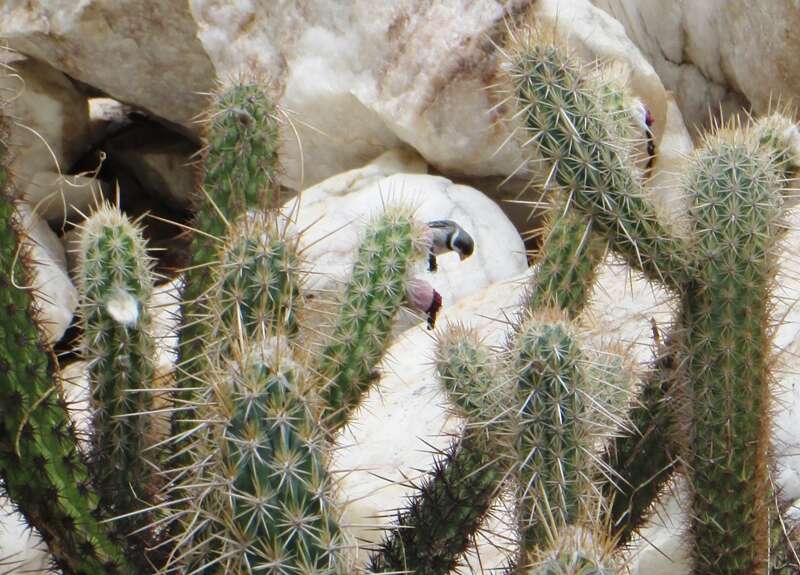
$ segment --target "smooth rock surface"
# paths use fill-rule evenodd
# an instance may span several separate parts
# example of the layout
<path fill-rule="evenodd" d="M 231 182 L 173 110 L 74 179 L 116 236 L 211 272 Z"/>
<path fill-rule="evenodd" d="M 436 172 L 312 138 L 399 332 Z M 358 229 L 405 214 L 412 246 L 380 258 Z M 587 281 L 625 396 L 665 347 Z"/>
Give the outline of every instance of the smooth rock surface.
<path fill-rule="evenodd" d="M 515 228 L 494 202 L 473 188 L 457 185 L 442 177 L 423 174 L 396 173 L 379 179 L 374 176 L 376 171 L 385 173 L 386 168 L 401 152 L 390 152 L 364 168 L 339 175 L 303 192 L 300 197 L 284 206 L 284 213 L 292 215 L 292 229 L 304 231 L 300 243 L 306 266 L 314 272 L 308 279 L 307 286 L 309 290 L 324 294 L 347 279 L 364 226 L 386 206 L 400 204 L 415 207 L 415 217 L 422 222 L 444 219 L 456 220 L 475 240 L 475 254 L 462 262 L 454 252 L 438 256 L 439 271 L 433 274 L 427 270 L 427 261 L 420 262 L 414 275 L 427 281 L 442 295 L 445 307 L 491 284 L 518 274 L 527 268 L 524 246 Z M 418 316 L 404 313 L 398 321 L 398 330 L 418 322 Z M 411 158 L 412 166 L 418 161 Z"/>
<path fill-rule="evenodd" d="M 667 89 L 674 91 L 687 123 L 694 133 L 700 127 L 708 126 L 708 119 L 720 112 L 725 116 L 751 107 L 756 114 L 765 114 L 772 104 L 794 100 L 800 89 L 800 68 L 796 56 L 800 48 L 800 12 L 795 0 L 778 0 L 756 4 L 742 0 L 706 0 L 702 2 L 647 0 L 593 0 L 594 4 L 604 9 L 624 24 L 628 35 L 653 65 Z"/>
<path fill-rule="evenodd" d="M 664 133 L 659 144 L 655 162 L 653 166 L 653 176 L 647 180 L 646 185 L 657 208 L 664 216 L 676 218 L 685 212 L 688 207 L 686 198 L 681 188 L 686 164 L 694 148 L 692 140 L 675 99 L 670 93 L 667 98 L 667 110 Z"/>
<path fill-rule="evenodd" d="M 37 213 L 49 220 L 63 220 L 69 212 L 63 206 L 72 204 L 82 208 L 92 199 L 92 191 L 87 178 L 64 176 L 89 146 L 89 112 L 86 98 L 66 75 L 44 63 L 24 58 L 12 52 L 0 50 L 0 64 L 8 61 L 10 68 L 0 73 L 0 95 L 9 102 L 8 114 L 13 118 L 10 141 L 13 154 L 10 168 L 13 174 L 16 192 L 36 206 Z"/>
<path fill-rule="evenodd" d="M 65 250 L 59 239 L 44 220 L 32 213 L 28 204 L 20 203 L 18 210 L 22 226 L 27 236 L 26 244 L 30 249 L 30 253 L 33 263 L 34 279 L 33 283 L 35 300 L 40 312 L 39 318 L 47 341 L 51 343 L 58 341 L 69 326 L 78 303 L 78 292 L 68 276 Z"/>
<path fill-rule="evenodd" d="M 0 5 L 0 38 L 5 38 L 11 47 L 38 59 L 118 100 L 136 105 L 177 124 L 190 127 L 194 117 L 203 110 L 205 99 L 199 92 L 210 90 L 214 84 L 214 70 L 197 37 L 197 25 L 192 17 L 188 3 L 169 0 L 127 0 L 113 3 L 91 0 L 68 2 L 60 0 L 35 0 L 31 2 L 10 1 Z"/>
<path fill-rule="evenodd" d="M 263 77 L 285 112 L 281 154 L 287 185 L 297 190 L 348 169 L 403 143 L 415 148 L 438 172 L 480 176 L 509 175 L 523 162 L 518 148 L 513 142 L 495 154 L 509 133 L 496 108 L 502 97 L 491 88 L 497 81 L 497 43 L 502 43 L 507 22 L 529 11 L 548 26 L 556 23 L 582 54 L 624 61 L 632 69 L 634 89 L 655 114 L 658 128 L 664 115 L 663 91 L 660 81 L 619 25 L 587 1 L 526 0 L 434 3 L 424 0 L 401 0 L 385 4 L 364 0 L 335 4 L 322 0 L 293 3 L 247 0 L 232 3 L 215 0 L 192 0 L 187 2 L 128 0 L 121 2 L 36 0 L 0 4 L 0 36 L 16 49 L 40 59 L 116 99 L 143 108 L 197 136 L 199 126 L 193 122 L 216 78 L 224 80 L 246 71 Z"/>

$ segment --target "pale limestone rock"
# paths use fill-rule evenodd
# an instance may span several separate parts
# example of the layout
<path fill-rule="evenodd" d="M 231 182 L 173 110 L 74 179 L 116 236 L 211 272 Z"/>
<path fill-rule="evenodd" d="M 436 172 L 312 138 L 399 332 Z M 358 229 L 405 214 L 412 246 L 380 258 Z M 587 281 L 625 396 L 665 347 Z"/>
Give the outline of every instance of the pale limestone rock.
<path fill-rule="evenodd" d="M 29 206 L 20 202 L 18 209 L 21 226 L 26 235 L 26 245 L 30 247 L 30 252 L 34 274 L 33 283 L 35 300 L 40 312 L 40 319 L 47 341 L 53 343 L 59 340 L 69 325 L 78 303 L 78 292 L 68 276 L 65 250 L 59 239 L 44 220 L 32 213 Z M 21 278 L 15 278 L 19 282 Z"/>
<path fill-rule="evenodd" d="M 49 568 L 50 562 L 50 556 L 43 541 L 37 533 L 33 532 L 20 514 L 14 510 L 11 504 L 4 495 L 0 495 L 0 549 L 3 568 L 32 575 L 45 575 L 52 572 Z"/>
<path fill-rule="evenodd" d="M 36 207 L 36 212 L 49 220 L 62 220 L 66 217 L 65 206 L 72 205 L 82 208 L 90 203 L 92 196 L 91 180 L 77 176 L 63 176 L 89 147 L 89 120 L 87 99 L 63 73 L 41 62 L 23 58 L 18 54 L 0 50 L 0 64 L 6 62 L 11 66 L 0 74 L 0 93 L 8 103 L 7 114 L 13 119 L 9 141 L 12 151 L 10 169 L 14 176 L 15 191 Z"/>
<path fill-rule="evenodd" d="M 492 87 L 497 81 L 497 44 L 502 43 L 507 22 L 530 12 L 549 26 L 555 22 L 584 56 L 624 61 L 632 70 L 634 91 L 650 106 L 660 126 L 664 114 L 663 91 L 656 75 L 616 23 L 585 0 L 566 2 L 521 0 L 458 1 L 446 3 L 412 0 L 384 3 L 367 0 L 334 4 L 324 0 L 293 3 L 246 0 L 192 0 L 184 5 L 166 1 L 109 3 L 91 0 L 67 4 L 56 0 L 5 3 L 0 9 L 0 34 L 15 48 L 40 59 L 119 100 L 142 108 L 196 135 L 199 128 L 192 120 L 204 105 L 201 93 L 213 88 L 215 75 L 223 81 L 245 70 L 263 76 L 284 111 L 281 152 L 286 184 L 296 190 L 362 164 L 365 160 L 404 143 L 417 150 L 433 168 L 444 174 L 475 176 L 511 175 L 524 159 L 515 143 L 500 147 L 510 133 L 498 104 L 502 98 Z"/>
<path fill-rule="evenodd" d="M 794 99 L 800 88 L 800 72 L 796 57 L 800 43 L 800 35 L 797 31 L 800 17 L 796 0 L 782 0 L 755 4 L 739 0 L 706 0 L 702 2 L 647 0 L 592 0 L 599 6 L 623 23 L 628 35 L 651 62 L 667 88 L 674 91 L 688 125 L 693 132 L 708 124 L 709 116 L 718 116 L 719 110 L 725 116 L 751 107 L 758 114 L 765 114 L 776 102 Z"/>
<path fill-rule="evenodd" d="M 365 224 L 389 205 L 400 204 L 415 207 L 415 217 L 422 222 L 443 219 L 454 219 L 474 238 L 476 248 L 473 256 L 461 262 L 455 253 L 438 256 L 439 270 L 435 273 L 427 272 L 427 260 L 419 263 L 414 276 L 426 280 L 440 293 L 446 306 L 497 281 L 516 275 L 527 267 L 524 246 L 515 228 L 495 203 L 475 189 L 454 184 L 445 178 L 423 174 L 398 173 L 381 178 L 375 178 L 375 171 L 385 171 L 385 166 L 397 153 L 389 153 L 361 170 L 355 170 L 335 177 L 307 190 L 284 207 L 284 213 L 290 214 L 293 221 L 292 230 L 307 230 L 302 234 L 300 245 L 306 265 L 315 272 L 308 277 L 307 290 L 323 294 L 335 289 L 348 277 Z M 406 312 L 398 321 L 399 329 L 417 322 L 419 317 Z"/>
<path fill-rule="evenodd" d="M 684 122 L 679 107 L 670 93 L 667 98 L 667 112 L 664 133 L 659 144 L 653 168 L 653 176 L 647 180 L 646 185 L 649 190 L 658 210 L 666 217 L 677 218 L 688 209 L 685 195 L 681 189 L 683 176 L 688 159 L 694 148 L 692 140 Z"/>
<path fill-rule="evenodd" d="M 205 99 L 200 93 L 211 89 L 214 84 L 214 70 L 197 37 L 197 26 L 186 3 L 163 0 L 139 0 L 109 3 L 90 0 L 67 2 L 59 0 L 36 0 L 31 2 L 6 2 L 0 6 L 0 38 L 4 38 L 12 48 L 45 62 L 71 76 L 106 93 L 115 99 L 136 105 L 177 124 L 190 126 L 195 116 L 203 110 Z"/>

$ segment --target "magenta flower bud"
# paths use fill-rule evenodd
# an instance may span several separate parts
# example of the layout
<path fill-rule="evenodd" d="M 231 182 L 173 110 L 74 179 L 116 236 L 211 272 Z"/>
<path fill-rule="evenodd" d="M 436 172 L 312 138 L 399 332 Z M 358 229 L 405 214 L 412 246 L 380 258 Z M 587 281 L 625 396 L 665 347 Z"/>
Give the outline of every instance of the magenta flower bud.
<path fill-rule="evenodd" d="M 437 313 L 442 308 L 442 297 L 429 283 L 424 280 L 418 279 L 410 279 L 406 286 L 406 299 L 408 306 L 412 309 L 425 313 L 427 317 L 428 329 L 433 329 L 435 325 Z"/>

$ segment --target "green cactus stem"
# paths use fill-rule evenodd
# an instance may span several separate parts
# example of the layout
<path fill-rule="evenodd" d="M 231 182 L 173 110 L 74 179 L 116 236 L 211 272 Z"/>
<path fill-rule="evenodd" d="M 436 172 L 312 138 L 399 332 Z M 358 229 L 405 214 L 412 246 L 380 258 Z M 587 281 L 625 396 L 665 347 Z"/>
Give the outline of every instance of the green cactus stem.
<path fill-rule="evenodd" d="M 333 574 L 339 565 L 342 543 L 336 504 L 332 497 L 332 481 L 327 470 L 328 450 L 312 404 L 300 385 L 301 371 L 276 336 L 242 356 L 237 354 L 215 378 L 216 404 L 218 427 L 216 461 L 208 467 L 209 479 L 201 489 L 211 486 L 194 504 L 201 507 L 197 517 L 211 519 L 211 545 L 194 544 L 203 552 L 194 557 L 188 551 L 192 572 L 206 571 L 212 566 L 224 573 L 245 573 L 272 570 L 277 573 L 304 573 Z"/>
<path fill-rule="evenodd" d="M 374 372 L 388 345 L 393 321 L 406 296 L 406 287 L 415 262 L 427 256 L 428 250 L 424 227 L 414 220 L 409 210 L 402 208 L 390 208 L 369 224 L 358 251 L 351 275 L 347 283 L 332 333 L 319 353 L 318 362 L 314 371 L 321 382 L 325 424 L 332 433 L 345 424 L 360 404 L 364 395 L 375 380 Z"/>
<path fill-rule="evenodd" d="M 498 448 L 496 430 L 490 429 L 500 416 L 494 405 L 501 390 L 495 389 L 497 380 L 490 350 L 478 340 L 474 332 L 455 327 L 440 338 L 437 348 L 437 370 L 447 394 L 456 406 L 460 416 L 467 420 L 464 435 L 435 460 L 434 468 L 417 487 L 409 505 L 399 513 L 396 522 L 371 558 L 370 573 L 411 572 L 421 575 L 446 575 L 459 566 L 459 559 L 467 549 L 486 516 L 507 472 L 510 462 L 505 450 Z"/>
<path fill-rule="evenodd" d="M 155 371 L 155 344 L 148 307 L 153 287 L 152 263 L 141 232 L 115 207 L 103 204 L 81 227 L 78 281 L 81 300 L 82 353 L 88 361 L 93 419 L 92 453 L 93 483 L 100 496 L 100 504 L 106 518 L 113 518 L 139 511 L 151 502 L 156 489 L 155 452 L 147 449 L 155 444 L 152 388 Z M 124 519 L 115 519 L 113 525 L 123 536 L 147 523 L 147 514 L 137 514 Z"/>
<path fill-rule="evenodd" d="M 264 338 L 280 335 L 288 337 L 294 336 L 298 330 L 298 316 L 301 304 L 299 263 L 294 242 L 280 237 L 274 224 L 268 221 L 269 216 L 255 215 L 242 219 L 228 230 L 219 265 L 214 272 L 216 278 L 210 292 L 212 296 L 208 302 L 212 326 L 211 341 L 219 343 L 223 357 L 232 337 L 237 340 L 241 335 L 248 338 Z"/>
<path fill-rule="evenodd" d="M 508 58 L 505 66 L 510 79 L 512 95 L 526 132 L 524 139 L 535 146 L 553 180 L 568 194 L 571 203 L 590 216 L 597 229 L 609 237 L 611 246 L 630 266 L 643 272 L 647 278 L 677 289 L 687 276 L 690 259 L 685 244 L 671 227 L 660 222 L 653 205 L 642 188 L 641 179 L 629 146 L 621 135 L 630 124 L 630 118 L 610 108 L 608 91 L 597 74 L 592 74 L 573 57 L 554 33 L 530 27 L 512 33 L 506 51 Z"/>
<path fill-rule="evenodd" d="M 782 219 L 782 174 L 770 157 L 740 133 L 724 129 L 708 140 L 689 167 L 684 186 L 693 193 L 690 217 L 695 240 L 692 248 L 698 259 L 697 276 L 685 289 L 681 299 L 681 323 L 685 331 L 686 366 L 691 382 L 684 405 L 689 407 L 686 420 L 691 434 L 687 454 L 691 492 L 694 571 L 695 575 L 763 573 L 767 567 L 770 494 L 768 474 L 770 462 L 771 301 Z"/>
<path fill-rule="evenodd" d="M 569 209 L 564 202 L 553 203 L 550 211 L 546 237 L 542 250 L 542 257 L 536 262 L 536 272 L 522 302 L 522 322 L 525 316 L 547 307 L 562 309 L 572 317 L 577 317 L 590 300 L 597 269 L 605 255 L 607 243 L 601 236 L 592 232 L 592 227 L 584 215 L 575 210 Z"/>
<path fill-rule="evenodd" d="M 589 405 L 590 379 L 587 360 L 576 339 L 573 328 L 556 314 L 545 311 L 522 326 L 516 344 L 511 369 L 516 382 L 519 420 L 515 446 L 520 494 L 518 516 L 523 554 L 530 552 L 547 541 L 551 529 L 581 523 L 590 517 L 597 504 L 595 493 L 592 425 L 589 419 Z"/>
<path fill-rule="evenodd" d="M 104 574 L 133 572 L 123 555 L 122 548 L 111 536 L 112 527 L 97 520 L 98 499 L 90 486 L 89 473 L 78 452 L 75 432 L 60 393 L 56 359 L 41 334 L 36 304 L 30 286 L 33 279 L 30 258 L 22 243 L 24 233 L 16 216 L 11 182 L 6 167 L 9 161 L 7 120 L 0 111 L 0 284 L 0 404 L 4 406 L 0 415 L 0 474 L 5 492 L 31 525 L 40 532 L 58 566 L 66 573 Z"/>
<path fill-rule="evenodd" d="M 208 367 L 205 345 L 209 338 L 207 308 L 204 299 L 211 285 L 213 275 L 208 268 L 218 260 L 219 244 L 229 224 L 250 210 L 264 211 L 278 202 L 277 176 L 278 124 L 274 105 L 265 93 L 264 87 L 256 83 L 239 82 L 223 88 L 213 98 L 206 118 L 205 145 L 202 155 L 202 179 L 197 199 L 197 209 L 193 226 L 196 230 L 191 247 L 191 260 L 184 275 L 183 318 L 179 346 L 179 376 L 177 381 L 176 412 L 173 422 L 173 436 L 180 438 L 195 426 L 192 394 L 198 383 L 197 377 Z"/>

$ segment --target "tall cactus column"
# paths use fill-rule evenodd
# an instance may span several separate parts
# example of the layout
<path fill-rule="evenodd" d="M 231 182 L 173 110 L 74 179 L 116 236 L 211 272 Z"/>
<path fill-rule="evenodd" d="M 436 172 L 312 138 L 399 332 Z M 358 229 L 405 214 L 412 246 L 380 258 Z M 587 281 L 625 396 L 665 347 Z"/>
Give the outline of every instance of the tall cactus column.
<path fill-rule="evenodd" d="M 263 211 L 277 202 L 277 170 L 278 127 L 274 105 L 264 92 L 265 87 L 255 83 L 236 83 L 223 89 L 213 99 L 206 118 L 205 147 L 202 154 L 197 211 L 193 225 L 196 230 L 191 247 L 192 258 L 186 271 L 183 298 L 183 320 L 180 334 L 178 391 L 172 433 L 177 439 L 194 428 L 193 389 L 202 386 L 202 372 L 208 365 L 205 350 L 209 312 L 204 298 L 211 286 L 212 274 L 208 268 L 215 264 L 227 226 L 250 210 Z"/>
<path fill-rule="evenodd" d="M 690 168 L 684 188 L 695 191 L 690 212 L 698 262 L 696 278 L 682 294 L 681 323 L 684 327 L 686 362 L 691 381 L 685 403 L 690 435 L 688 462 L 692 499 L 692 520 L 694 574 L 701 575 L 763 574 L 767 563 L 771 489 L 767 478 L 770 465 L 771 375 L 770 366 L 772 285 L 776 271 L 782 213 L 781 176 L 773 160 L 743 135 L 723 130 L 697 155 Z"/>
<path fill-rule="evenodd" d="M 151 503 L 155 488 L 156 452 L 147 448 L 156 443 L 153 433 L 153 380 L 155 373 L 155 342 L 150 320 L 149 305 L 153 287 L 152 265 L 141 232 L 117 209 L 104 204 L 82 225 L 79 258 L 79 287 L 81 294 L 81 325 L 83 329 L 83 354 L 88 359 L 93 415 L 93 435 L 92 464 L 94 472 L 93 482 L 100 495 L 101 506 L 107 519 L 138 512 Z M 112 526 L 130 541 L 135 540 L 129 533 L 147 524 L 146 514 L 137 513 L 125 519 L 114 519 Z"/>

